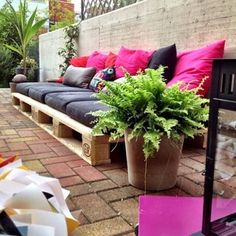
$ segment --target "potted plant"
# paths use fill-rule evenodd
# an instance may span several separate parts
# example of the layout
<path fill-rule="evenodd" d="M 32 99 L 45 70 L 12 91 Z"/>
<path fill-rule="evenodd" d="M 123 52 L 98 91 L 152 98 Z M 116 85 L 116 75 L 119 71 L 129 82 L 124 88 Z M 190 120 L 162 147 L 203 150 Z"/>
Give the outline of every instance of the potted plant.
<path fill-rule="evenodd" d="M 37 13 L 37 8 L 29 15 L 28 9 L 27 6 L 27 1 L 25 0 L 20 0 L 19 7 L 20 8 L 16 11 L 9 0 L 5 0 L 8 6 L 10 14 L 5 14 L 1 12 L 0 11 L 0 15 L 10 22 L 11 22 L 14 27 L 14 29 L 17 33 L 18 38 L 17 39 L 13 39 L 9 44 L 5 44 L 6 47 L 11 50 L 18 54 L 22 57 L 22 62 L 23 74 L 26 74 L 27 66 L 27 62 L 26 60 L 28 55 L 28 51 L 27 50 L 30 44 L 30 43 L 37 34 L 42 26 L 44 25 L 47 20 L 48 19 L 44 19 L 36 21 Z"/>
<path fill-rule="evenodd" d="M 126 74 L 126 83 L 106 82 L 107 92 L 101 92 L 97 95 L 99 99 L 111 108 L 107 111 L 99 111 L 91 113 L 98 118 L 93 130 L 95 134 L 109 131 L 112 140 L 125 136 L 125 141 L 129 182 L 138 188 L 150 190 L 161 190 L 173 187 L 176 183 L 177 172 L 183 144 L 184 137 L 191 137 L 202 132 L 205 122 L 208 118 L 208 100 L 197 95 L 198 89 L 181 91 L 179 83 L 171 87 L 166 87 L 163 76 L 164 68 L 160 67 L 158 70 L 147 69 L 145 73 L 140 73 L 134 77 Z"/>
<path fill-rule="evenodd" d="M 26 70 L 24 68 L 24 60 L 22 59 L 16 69 L 16 74 L 25 74 L 30 82 L 31 81 L 37 82 L 38 80 L 38 73 L 39 75 L 38 65 L 34 58 L 26 57 L 25 60 Z M 25 72 L 23 71 L 25 70 Z"/>

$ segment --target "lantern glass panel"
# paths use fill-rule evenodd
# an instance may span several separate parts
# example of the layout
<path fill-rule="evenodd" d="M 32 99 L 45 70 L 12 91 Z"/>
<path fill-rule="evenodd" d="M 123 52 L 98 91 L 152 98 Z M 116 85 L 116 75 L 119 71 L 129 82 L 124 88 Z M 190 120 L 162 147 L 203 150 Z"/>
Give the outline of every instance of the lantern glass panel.
<path fill-rule="evenodd" d="M 211 229 L 214 234 L 212 235 L 236 235 L 236 171 L 236 111 L 232 111 L 224 109 L 219 109 L 218 114 L 217 134 L 216 145 L 215 166 L 213 188 L 214 197 L 213 195 L 211 218 L 212 225 Z"/>

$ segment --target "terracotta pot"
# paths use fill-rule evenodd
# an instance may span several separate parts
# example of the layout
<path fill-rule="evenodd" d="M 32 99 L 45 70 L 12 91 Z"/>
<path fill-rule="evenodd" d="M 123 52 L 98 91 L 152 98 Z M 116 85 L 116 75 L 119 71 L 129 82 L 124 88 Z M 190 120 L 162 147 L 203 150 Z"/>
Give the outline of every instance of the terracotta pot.
<path fill-rule="evenodd" d="M 34 69 L 32 72 L 28 67 L 26 70 L 26 74 L 25 74 L 27 77 L 29 81 L 34 82 L 38 82 L 39 78 L 39 69 Z M 24 74 L 24 69 L 22 68 L 18 68 L 20 67 L 16 68 L 16 74 Z"/>
<path fill-rule="evenodd" d="M 147 160 L 146 190 L 153 190 L 158 191 L 171 188 L 176 184 L 179 162 L 182 152 L 184 137 L 183 137 L 177 142 L 164 137 L 161 142 L 159 151 L 155 153 L 152 157 Z M 143 137 L 142 137 L 128 141 L 128 134 L 132 131 L 128 129 L 125 132 L 125 141 L 127 161 L 128 173 L 128 179 L 130 184 L 136 187 L 141 189 L 145 189 L 145 163 L 144 154 L 142 149 L 143 145 Z"/>
<path fill-rule="evenodd" d="M 16 83 L 12 82 L 9 83 L 10 87 L 11 93 L 16 92 Z"/>

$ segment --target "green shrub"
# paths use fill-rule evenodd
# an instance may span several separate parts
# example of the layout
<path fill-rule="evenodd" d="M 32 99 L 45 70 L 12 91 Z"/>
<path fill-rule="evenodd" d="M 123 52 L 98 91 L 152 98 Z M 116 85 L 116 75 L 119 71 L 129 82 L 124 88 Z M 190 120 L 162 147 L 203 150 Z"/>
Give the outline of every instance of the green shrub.
<path fill-rule="evenodd" d="M 14 70 L 15 66 L 14 67 L 14 62 L 12 59 L 12 55 L 11 51 L 6 48 L 2 45 L 0 45 L 0 81 L 1 87 L 8 87 L 8 83 L 11 78 L 12 78 L 14 74 Z"/>

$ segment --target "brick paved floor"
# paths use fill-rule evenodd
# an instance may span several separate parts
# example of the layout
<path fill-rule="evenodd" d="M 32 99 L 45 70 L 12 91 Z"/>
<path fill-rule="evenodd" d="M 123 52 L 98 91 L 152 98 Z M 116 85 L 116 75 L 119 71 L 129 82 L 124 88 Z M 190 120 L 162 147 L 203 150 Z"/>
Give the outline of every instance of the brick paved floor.
<path fill-rule="evenodd" d="M 78 235 L 100 236 L 119 235 L 134 235 L 133 230 L 133 226 L 138 222 L 138 196 L 144 192 L 129 185 L 127 179 L 127 172 L 124 159 L 120 162 L 96 167 L 91 166 L 64 146 L 58 141 L 49 135 L 34 123 L 12 107 L 10 93 L 8 89 L 0 89 L 0 152 L 5 156 L 16 155 L 22 159 L 27 167 L 43 175 L 59 178 L 62 186 L 71 191 L 70 197 L 67 201 L 69 207 L 75 217 L 78 217 L 82 226 L 78 230 Z M 203 193 L 203 183 L 204 179 L 202 175 L 204 168 L 204 150 L 185 148 L 181 159 L 178 176 L 178 180 L 175 187 L 167 191 L 162 191 L 150 194 L 163 195 L 188 195 L 201 196 Z M 79 217 L 79 208 L 82 212 Z"/>

